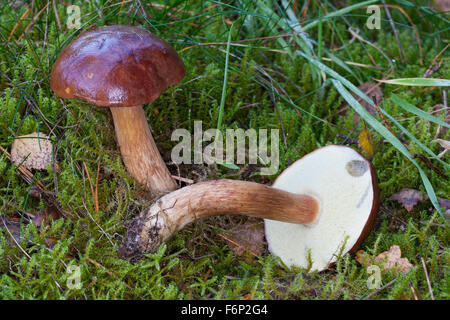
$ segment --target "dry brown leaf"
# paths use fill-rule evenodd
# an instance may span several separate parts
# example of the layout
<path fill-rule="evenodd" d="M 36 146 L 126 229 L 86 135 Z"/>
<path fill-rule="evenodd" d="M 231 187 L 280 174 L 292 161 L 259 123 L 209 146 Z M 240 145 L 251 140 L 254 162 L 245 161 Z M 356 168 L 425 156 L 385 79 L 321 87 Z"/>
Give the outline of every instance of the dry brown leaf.
<path fill-rule="evenodd" d="M 52 144 L 48 136 L 42 133 L 35 132 L 30 134 L 17 137 L 14 142 L 11 149 L 11 161 L 15 163 L 17 166 L 21 165 L 30 170 L 34 169 L 41 170 L 46 170 L 48 165 L 52 163 Z"/>
<path fill-rule="evenodd" d="M 227 236 L 223 238 L 227 241 L 228 245 L 233 252 L 237 256 L 243 256 L 246 252 L 250 252 L 254 256 L 259 256 L 262 254 L 264 247 L 264 230 L 260 222 L 250 219 L 245 223 L 240 225 L 227 232 Z"/>
<path fill-rule="evenodd" d="M 41 195 L 42 191 L 40 188 L 35 185 L 32 185 L 29 190 L 28 193 L 28 195 L 34 198 L 41 199 Z"/>
<path fill-rule="evenodd" d="M 435 142 L 436 142 L 440 144 L 444 149 L 449 150 L 450 148 L 450 141 L 445 140 L 441 139 L 436 139 L 432 141 Z"/>
<path fill-rule="evenodd" d="M 404 188 L 399 192 L 393 195 L 388 199 L 391 200 L 395 200 L 402 204 L 405 209 L 409 212 L 410 212 L 417 203 L 423 201 L 423 197 L 421 192 L 417 190 L 408 188 Z"/>
<path fill-rule="evenodd" d="M 0 216 L 0 228 L 6 230 L 2 232 L 5 235 L 10 233 L 10 235 L 14 237 L 17 242 L 19 242 L 21 241 L 20 236 L 20 224 L 13 223 L 9 221 L 8 221 Z M 11 240 L 9 236 L 5 239 Z"/>
<path fill-rule="evenodd" d="M 439 198 L 440 207 L 445 210 L 450 210 L 450 199 L 440 198 L 439 196 L 438 200 Z"/>
<path fill-rule="evenodd" d="M 251 300 L 253 295 L 250 293 L 246 293 L 248 294 L 244 294 L 243 297 L 244 300 Z"/>
<path fill-rule="evenodd" d="M 355 260 L 359 263 L 364 267 L 367 267 L 372 264 L 371 259 L 372 261 L 372 258 L 369 254 L 362 250 L 360 250 L 356 252 Z"/>
<path fill-rule="evenodd" d="M 407 273 L 413 266 L 407 258 L 401 258 L 401 248 L 397 245 L 391 246 L 389 251 L 385 251 L 377 256 L 374 261 L 377 264 L 382 264 L 382 271 L 391 270 L 398 272 Z"/>
<path fill-rule="evenodd" d="M 440 11 L 444 12 L 449 11 L 450 11 L 450 0 L 432 0 L 431 2 L 434 7 Z"/>
<path fill-rule="evenodd" d="M 439 154 L 438 157 L 439 158 L 441 158 L 449 149 L 450 151 L 450 141 L 445 140 L 441 139 L 436 139 L 432 141 L 440 144 L 444 149 L 444 151 Z"/>
<path fill-rule="evenodd" d="M 442 198 L 438 197 L 440 206 L 444 211 L 444 217 L 446 217 L 446 219 L 450 221 L 450 200 Z"/>
<path fill-rule="evenodd" d="M 44 242 L 47 248 L 53 248 L 61 238 L 56 236 L 47 236 L 44 240 Z"/>
<path fill-rule="evenodd" d="M 54 221 L 62 217 L 62 215 L 58 209 L 54 206 L 47 206 L 49 207 L 45 207 L 44 211 L 39 211 L 32 220 L 36 227 L 40 227 L 43 221 L 47 226 L 49 223 L 51 217 Z"/>

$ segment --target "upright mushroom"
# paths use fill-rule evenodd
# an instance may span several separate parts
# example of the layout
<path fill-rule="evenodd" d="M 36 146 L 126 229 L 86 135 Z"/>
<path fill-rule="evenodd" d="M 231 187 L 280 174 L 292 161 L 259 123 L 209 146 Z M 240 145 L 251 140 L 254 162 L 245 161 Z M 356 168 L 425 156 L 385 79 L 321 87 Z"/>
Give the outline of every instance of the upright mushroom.
<path fill-rule="evenodd" d="M 149 128 L 142 105 L 158 98 L 167 86 L 181 80 L 185 74 L 184 64 L 171 46 L 148 31 L 138 27 L 119 25 L 102 27 L 84 32 L 62 50 L 52 69 L 50 85 L 53 91 L 61 97 L 67 99 L 78 98 L 98 106 L 110 107 L 113 117 L 117 139 L 125 165 L 132 176 L 149 190 L 157 192 L 167 192 L 177 188 L 156 146 Z"/>
<path fill-rule="evenodd" d="M 250 182 L 227 180 L 218 180 L 199 183 L 177 190 L 162 197 L 130 223 L 127 233 L 119 249 L 119 254 L 122 258 L 133 259 L 140 257 L 142 253 L 155 251 L 162 242 L 168 239 L 187 224 L 201 218 L 222 214 L 239 214 L 265 218 L 266 236 L 270 251 L 281 258 L 284 263 L 290 266 L 308 267 L 308 255 L 312 261 L 311 270 L 324 270 L 336 260 L 338 254 L 353 251 L 361 244 L 369 232 L 379 207 L 379 198 L 376 174 L 371 163 L 354 150 L 348 147 L 331 145 L 319 149 L 298 160 L 280 174 L 272 187 Z"/>

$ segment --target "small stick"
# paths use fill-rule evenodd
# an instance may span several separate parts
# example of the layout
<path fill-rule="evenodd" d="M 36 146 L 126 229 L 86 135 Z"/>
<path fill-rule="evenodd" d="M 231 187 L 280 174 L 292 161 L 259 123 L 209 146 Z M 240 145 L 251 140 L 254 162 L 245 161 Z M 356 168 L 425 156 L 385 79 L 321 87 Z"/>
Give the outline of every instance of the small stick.
<path fill-rule="evenodd" d="M 240 247 L 248 250 L 250 254 L 257 258 L 258 256 L 258 255 L 248 248 L 243 246 L 243 245 L 240 244 L 235 241 L 234 241 L 223 235 L 219 234 L 218 233 L 219 237 L 220 237 L 234 245 L 238 247 Z"/>
<path fill-rule="evenodd" d="M 421 260 L 424 271 L 426 278 L 427 283 L 430 295 L 432 300 L 435 300 L 432 290 L 428 274 L 425 262 L 422 256 L 421 259 Z"/>
<path fill-rule="evenodd" d="M 386 5 L 385 0 L 382 0 L 383 5 L 390 24 L 397 42 L 401 56 L 403 61 L 407 61 L 406 55 L 404 51 L 404 49 L 398 35 L 398 32 L 392 19 L 389 9 Z"/>
<path fill-rule="evenodd" d="M 195 15 L 196 13 L 196 12 L 189 10 L 184 10 L 176 8 L 175 8 L 165 5 L 153 3 L 148 3 L 145 5 L 156 8 L 157 9 L 163 9 L 170 10 L 176 12 L 183 13 L 187 13 L 191 15 Z"/>
<path fill-rule="evenodd" d="M 184 182 L 188 184 L 194 184 L 194 180 L 186 178 L 185 178 L 178 176 L 172 175 L 172 178 L 176 180 Z"/>
<path fill-rule="evenodd" d="M 62 28 L 58 13 L 56 5 L 56 0 L 53 0 L 53 8 L 55 16 L 55 20 L 56 20 L 59 32 L 60 31 L 62 31 Z"/>
<path fill-rule="evenodd" d="M 292 10 L 295 16 L 297 16 L 297 0 L 294 0 L 292 6 Z"/>
<path fill-rule="evenodd" d="M 30 11 L 32 7 L 32 5 L 31 5 L 20 18 L 18 22 L 16 23 L 11 32 L 8 38 L 8 41 L 10 41 L 13 35 L 20 24 L 23 21 Z"/>
<path fill-rule="evenodd" d="M 3 218 L 2 220 L 3 224 L 5 227 L 5 228 L 12 239 L 21 251 L 26 255 L 28 259 L 31 259 L 30 255 L 28 255 L 28 254 L 22 247 L 15 238 L 14 236 L 9 229 L 4 220 Z"/>
<path fill-rule="evenodd" d="M 33 184 L 33 179 L 34 175 L 26 168 L 22 166 L 19 166 L 18 169 L 22 175 L 22 176 L 29 184 Z M 42 191 L 46 191 L 45 186 L 39 181 L 35 181 L 35 183 L 39 189 L 40 188 Z M 11 157 L 9 153 L 1 146 L 0 145 L 0 150 L 6 155 L 9 160 L 11 160 Z"/>
<path fill-rule="evenodd" d="M 441 91 L 443 92 L 443 103 L 444 109 L 447 109 L 448 108 L 447 103 L 447 91 L 445 90 Z"/>
<path fill-rule="evenodd" d="M 434 64 L 436 63 L 438 59 L 441 55 L 450 45 L 450 43 L 449 43 L 434 57 L 429 67 L 423 76 L 424 77 L 426 77 L 430 75 L 438 68 L 439 68 L 442 62 L 441 60 L 438 65 L 433 68 Z"/>
<path fill-rule="evenodd" d="M 211 273 L 211 269 L 208 269 L 208 270 L 205 275 L 203 281 L 206 282 L 206 280 L 207 280 L 210 273 Z"/>
<path fill-rule="evenodd" d="M 369 65 L 368 64 L 364 64 L 350 61 L 343 61 L 345 64 L 357 66 L 365 68 L 378 69 L 378 70 L 382 69 L 381 67 Z M 326 61 L 332 62 L 332 59 L 324 57 L 322 57 L 321 60 Z"/>
<path fill-rule="evenodd" d="M 441 177 L 447 180 L 448 178 L 445 174 L 434 165 L 433 164 L 425 155 L 418 153 L 416 153 L 411 156 L 413 159 L 417 159 L 415 158 L 422 160 L 426 166 L 432 170 Z"/>
<path fill-rule="evenodd" d="M 95 195 L 94 200 L 96 213 L 97 212 L 99 211 L 98 196 L 98 187 L 99 177 L 100 167 L 100 163 L 98 163 L 97 170 L 96 182 Z"/>
<path fill-rule="evenodd" d="M 404 9 L 396 5 L 384 4 L 382 5 L 378 5 L 380 6 L 390 8 L 394 8 L 400 11 L 405 17 L 408 20 L 412 27 L 416 38 L 417 44 L 418 44 L 420 64 L 423 65 L 423 51 L 419 34 L 417 28 L 409 16 L 405 11 Z M 363 8 L 365 7 L 360 7 Z"/>
<path fill-rule="evenodd" d="M 83 162 L 83 163 L 85 170 L 86 171 L 90 186 L 92 195 L 94 202 L 94 206 L 95 204 L 95 194 L 94 190 L 90 176 L 89 171 L 84 161 Z M 97 208 L 95 208 L 96 211 L 94 212 L 98 213 Z"/>
<path fill-rule="evenodd" d="M 347 145 L 358 144 L 358 141 L 356 140 L 339 133 L 335 135 L 337 136 L 335 137 L 344 139 L 345 140 L 341 143 L 344 145 Z"/>
<path fill-rule="evenodd" d="M 24 31 L 18 39 L 17 41 L 20 41 L 22 38 L 34 24 L 38 18 L 47 7 L 49 6 L 50 2 L 48 2 L 33 18 L 29 25 L 28 25 Z"/>
<path fill-rule="evenodd" d="M 382 119 L 385 125 L 390 132 L 396 137 L 396 135 L 388 123 L 386 119 L 382 113 L 380 107 L 378 105 L 377 100 L 375 96 L 372 97 L 374 104 L 378 113 Z"/>
<path fill-rule="evenodd" d="M 303 10 L 302 17 L 302 22 L 305 21 L 307 12 L 308 10 L 309 5 L 310 1 L 311 0 L 307 0 L 306 4 L 304 8 L 306 9 Z"/>
<path fill-rule="evenodd" d="M 388 75 L 383 78 L 389 78 L 393 73 L 395 68 L 391 60 L 384 51 L 373 43 L 369 41 L 358 35 L 358 33 L 356 32 L 350 27 L 348 30 L 355 38 L 367 44 L 375 49 L 383 55 L 383 56 L 387 61 L 390 67 L 390 69 Z"/>
<path fill-rule="evenodd" d="M 96 261 L 90 258 L 88 258 L 89 263 L 90 262 L 99 268 L 104 268 L 106 273 L 111 276 L 115 278 L 116 280 L 120 280 L 120 279 L 105 267 Z M 124 283 L 127 288 L 131 289 L 131 288 L 128 284 Z"/>
<path fill-rule="evenodd" d="M 396 278 L 385 285 L 374 291 L 370 294 L 363 298 L 363 300 L 367 300 L 373 296 L 380 292 L 391 285 L 397 281 L 397 278 Z"/>
<path fill-rule="evenodd" d="M 430 76 L 439 69 L 442 63 L 442 59 L 437 65 L 433 66 L 433 64 L 428 68 L 423 76 L 425 78 L 429 77 Z"/>
<path fill-rule="evenodd" d="M 413 287 L 411 282 L 408 283 L 410 287 L 415 300 L 419 300 L 419 299 L 415 291 L 414 287 Z"/>
<path fill-rule="evenodd" d="M 378 67 L 376 62 L 372 55 L 369 53 L 368 54 L 368 55 L 373 64 L 377 66 Z M 379 69 L 381 69 L 380 66 Z"/>

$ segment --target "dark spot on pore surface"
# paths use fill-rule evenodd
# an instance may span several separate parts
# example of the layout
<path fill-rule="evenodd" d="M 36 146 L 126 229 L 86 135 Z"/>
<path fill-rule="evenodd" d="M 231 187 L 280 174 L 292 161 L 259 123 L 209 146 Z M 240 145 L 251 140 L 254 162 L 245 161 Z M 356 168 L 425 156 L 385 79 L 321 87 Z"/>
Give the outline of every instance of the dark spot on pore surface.
<path fill-rule="evenodd" d="M 359 160 L 351 160 L 353 161 L 349 161 L 346 165 L 346 169 L 348 173 L 352 176 L 357 177 L 362 176 L 369 168 L 369 166 L 367 162 Z"/>

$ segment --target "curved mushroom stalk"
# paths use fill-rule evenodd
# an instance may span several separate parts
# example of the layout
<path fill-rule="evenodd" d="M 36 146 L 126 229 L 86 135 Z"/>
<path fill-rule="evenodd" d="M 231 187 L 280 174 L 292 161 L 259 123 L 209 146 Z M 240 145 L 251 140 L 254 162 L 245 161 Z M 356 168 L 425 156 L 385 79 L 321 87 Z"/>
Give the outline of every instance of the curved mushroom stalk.
<path fill-rule="evenodd" d="M 143 108 L 141 105 L 132 107 L 112 107 L 110 108 L 114 121 L 116 135 L 125 166 L 131 175 L 148 190 L 159 192 L 167 192 L 177 189 L 177 186 L 170 174 L 160 154 L 150 131 Z"/>
<path fill-rule="evenodd" d="M 167 194 L 155 202 L 151 207 L 144 211 L 129 224 L 127 234 L 119 250 L 120 257 L 130 259 L 138 257 L 143 253 L 156 251 L 160 244 L 168 239 L 175 233 L 188 224 L 198 219 L 223 214 L 237 214 L 277 220 L 286 222 L 307 224 L 314 221 L 319 211 L 319 203 L 314 197 L 307 195 L 299 195 L 252 182 L 229 180 L 213 180 L 192 185 Z"/>

